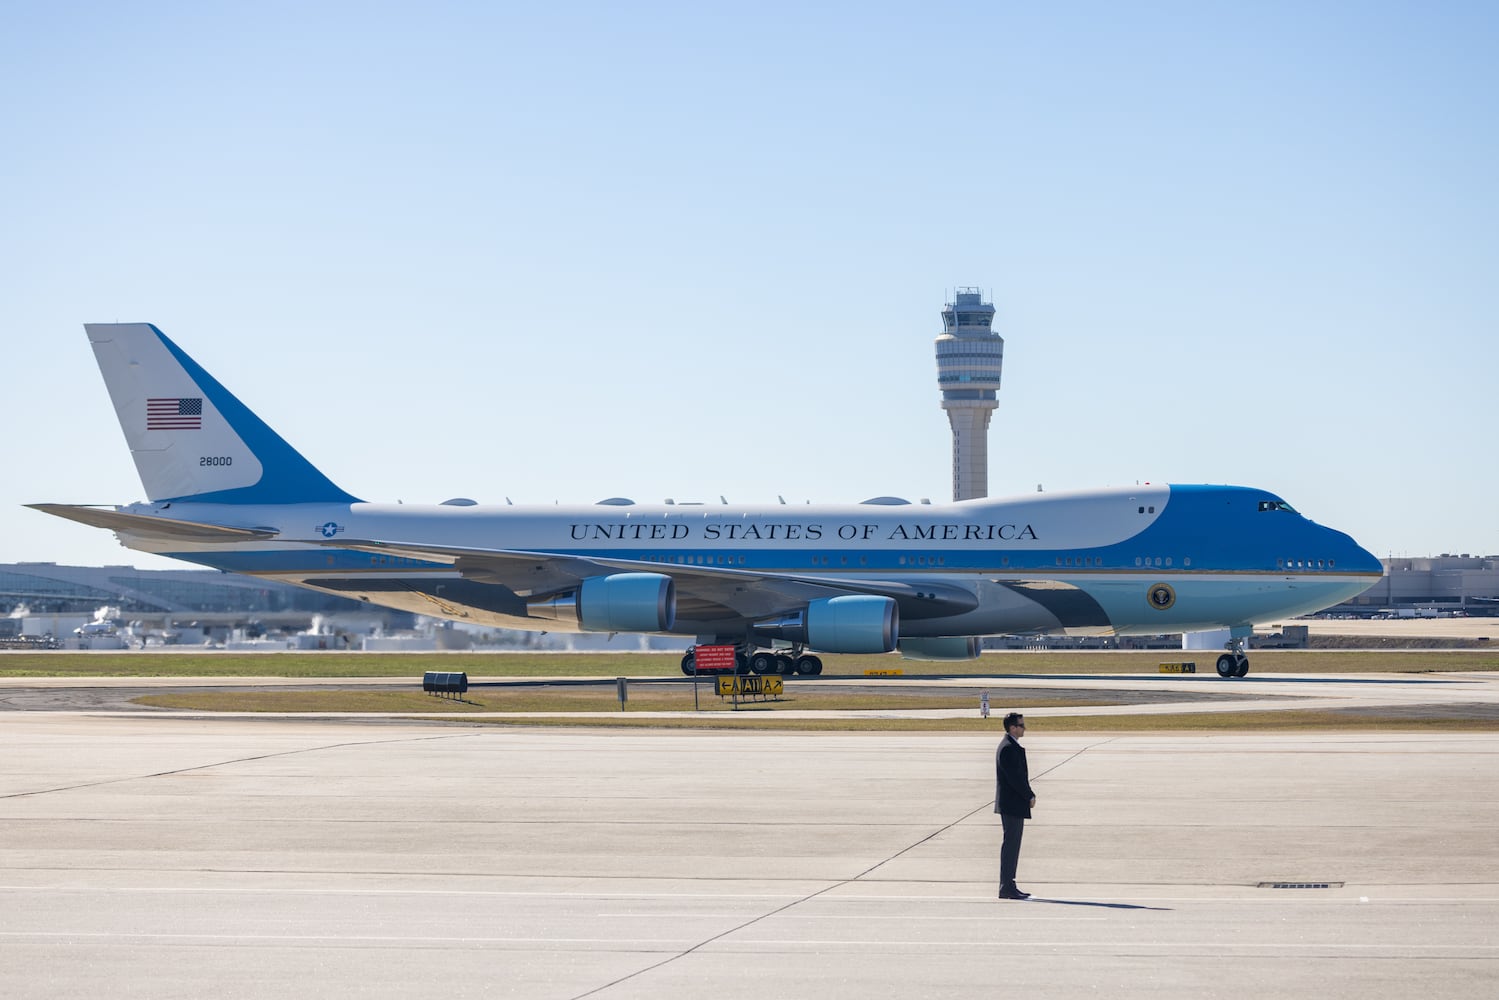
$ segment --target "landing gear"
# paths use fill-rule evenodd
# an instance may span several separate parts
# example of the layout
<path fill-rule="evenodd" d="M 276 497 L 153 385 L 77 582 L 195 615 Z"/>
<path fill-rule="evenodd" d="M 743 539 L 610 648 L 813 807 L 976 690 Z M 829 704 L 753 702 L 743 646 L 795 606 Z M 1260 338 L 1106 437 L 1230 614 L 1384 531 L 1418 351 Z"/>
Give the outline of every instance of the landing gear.
<path fill-rule="evenodd" d="M 1230 644 L 1230 652 L 1225 652 L 1218 657 L 1216 667 L 1218 674 L 1224 678 L 1243 678 L 1249 673 L 1249 658 L 1243 648 L 1245 640 L 1236 640 Z"/>
<path fill-rule="evenodd" d="M 795 657 L 783 653 L 779 654 L 761 650 L 749 657 L 750 669 L 754 674 L 789 676 L 799 673 L 820 673 L 821 667 L 820 661 L 815 657 Z M 808 661 L 809 670 L 800 669 L 803 661 Z"/>
<path fill-rule="evenodd" d="M 798 674 L 804 676 L 815 676 L 821 674 L 823 666 L 821 659 L 814 655 L 806 654 L 798 657 L 795 661 L 795 669 Z"/>
<path fill-rule="evenodd" d="M 742 648 L 735 651 L 733 674 L 744 675 L 751 673 L 774 672 L 761 669 L 760 657 L 766 656 L 773 666 L 777 658 L 769 654 L 757 654 L 752 657 Z M 682 656 L 680 667 L 685 676 L 695 676 L 696 646 Z M 704 669 L 701 673 L 705 676 L 729 672 L 722 669 Z"/>
<path fill-rule="evenodd" d="M 735 663 L 735 674 L 746 674 L 792 676 L 816 676 L 822 673 L 823 665 L 821 659 L 794 646 L 787 650 L 778 652 L 741 645 L 736 648 Z M 680 666 L 684 675 L 693 676 L 695 671 L 695 646 L 682 656 Z M 704 674 L 727 672 L 722 670 L 702 670 Z"/>

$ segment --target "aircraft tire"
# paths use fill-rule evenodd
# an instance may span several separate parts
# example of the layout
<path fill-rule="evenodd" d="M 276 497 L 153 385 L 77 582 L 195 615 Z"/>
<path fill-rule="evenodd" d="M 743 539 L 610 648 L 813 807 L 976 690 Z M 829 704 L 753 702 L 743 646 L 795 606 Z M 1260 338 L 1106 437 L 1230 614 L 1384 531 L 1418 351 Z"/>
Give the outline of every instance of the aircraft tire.
<path fill-rule="evenodd" d="M 775 672 L 783 676 L 789 676 L 795 674 L 796 670 L 795 660 L 790 656 L 782 654 L 776 656 L 776 670 Z"/>
<path fill-rule="evenodd" d="M 1241 678 L 1247 676 L 1249 669 L 1249 659 L 1246 655 L 1241 655 L 1236 658 L 1236 664 L 1234 676 Z"/>
<path fill-rule="evenodd" d="M 734 673 L 738 675 L 746 675 L 750 673 L 750 659 L 743 653 L 736 653 L 735 660 L 735 668 Z"/>
<path fill-rule="evenodd" d="M 805 655 L 796 660 L 796 670 L 798 674 L 805 676 L 812 676 L 819 675 L 822 670 L 822 663 L 819 657 L 809 655 Z"/>
<path fill-rule="evenodd" d="M 1238 666 L 1234 658 L 1231 654 L 1225 653 L 1218 657 L 1216 667 L 1218 674 L 1225 679 L 1233 677 L 1237 675 Z"/>
<path fill-rule="evenodd" d="M 689 652 L 681 658 L 681 669 L 684 674 L 691 677 L 694 673 L 695 656 L 693 652 Z"/>
<path fill-rule="evenodd" d="M 754 674 L 763 675 L 776 673 L 777 659 L 773 654 L 766 652 L 761 652 L 753 655 L 750 660 L 750 669 Z"/>

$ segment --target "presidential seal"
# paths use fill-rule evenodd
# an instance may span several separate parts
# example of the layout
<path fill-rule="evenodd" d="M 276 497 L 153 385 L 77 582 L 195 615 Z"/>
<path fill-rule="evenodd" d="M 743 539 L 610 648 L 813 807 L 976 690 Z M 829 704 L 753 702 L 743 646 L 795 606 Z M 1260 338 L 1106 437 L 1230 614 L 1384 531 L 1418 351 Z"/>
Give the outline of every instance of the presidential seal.
<path fill-rule="evenodd" d="M 1172 608 L 1177 598 L 1174 589 L 1167 583 L 1158 583 L 1149 587 L 1148 596 L 1148 601 L 1153 608 L 1163 611 Z"/>

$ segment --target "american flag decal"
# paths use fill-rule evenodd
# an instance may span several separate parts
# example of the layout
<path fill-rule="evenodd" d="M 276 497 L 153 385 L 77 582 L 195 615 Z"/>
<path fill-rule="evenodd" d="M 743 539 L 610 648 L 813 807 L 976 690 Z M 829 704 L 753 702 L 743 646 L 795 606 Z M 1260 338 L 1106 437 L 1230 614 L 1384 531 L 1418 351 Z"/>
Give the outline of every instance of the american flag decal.
<path fill-rule="evenodd" d="M 203 406 L 202 397 L 189 397 L 187 398 L 148 398 L 147 404 L 146 430 L 201 430 Z"/>

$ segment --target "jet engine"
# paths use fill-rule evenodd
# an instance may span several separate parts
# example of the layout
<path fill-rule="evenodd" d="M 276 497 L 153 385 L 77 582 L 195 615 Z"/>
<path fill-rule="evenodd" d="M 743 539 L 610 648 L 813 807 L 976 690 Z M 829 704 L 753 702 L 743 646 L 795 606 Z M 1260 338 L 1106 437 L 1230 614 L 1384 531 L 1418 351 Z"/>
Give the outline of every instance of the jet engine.
<path fill-rule="evenodd" d="M 676 604 L 674 583 L 669 576 L 651 573 L 623 573 L 585 579 L 578 589 L 542 601 L 527 603 L 528 616 L 570 623 L 585 631 L 624 632 L 668 632 L 675 624 Z"/>
<path fill-rule="evenodd" d="M 836 597 L 811 601 L 805 610 L 782 618 L 756 623 L 753 630 L 757 636 L 799 643 L 824 652 L 847 653 L 880 653 L 892 651 L 897 645 L 899 616 L 896 602 L 891 598 L 869 595 L 844 595 Z"/>
<path fill-rule="evenodd" d="M 899 640 L 898 649 L 903 658 L 914 660 L 952 661 L 977 659 L 981 651 L 981 640 L 977 637 L 927 637 L 925 638 L 903 638 Z"/>

